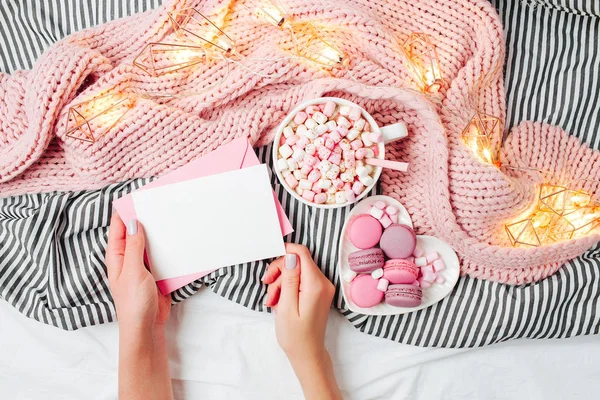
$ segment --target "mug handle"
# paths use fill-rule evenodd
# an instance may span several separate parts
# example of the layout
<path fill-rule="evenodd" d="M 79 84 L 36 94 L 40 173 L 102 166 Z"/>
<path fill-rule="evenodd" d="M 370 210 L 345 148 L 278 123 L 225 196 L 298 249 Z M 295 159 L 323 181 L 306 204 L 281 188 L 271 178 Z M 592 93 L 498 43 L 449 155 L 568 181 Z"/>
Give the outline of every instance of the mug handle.
<path fill-rule="evenodd" d="M 407 137 L 408 135 L 406 125 L 402 122 L 398 123 L 381 127 L 380 130 L 383 136 L 384 144 L 387 144 Z"/>

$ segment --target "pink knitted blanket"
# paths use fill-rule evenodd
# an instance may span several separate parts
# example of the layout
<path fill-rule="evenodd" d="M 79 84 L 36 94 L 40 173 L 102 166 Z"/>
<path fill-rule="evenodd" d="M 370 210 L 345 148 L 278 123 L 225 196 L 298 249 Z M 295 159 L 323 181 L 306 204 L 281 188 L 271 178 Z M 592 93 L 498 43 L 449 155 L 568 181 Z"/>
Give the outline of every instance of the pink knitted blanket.
<path fill-rule="evenodd" d="M 553 273 L 566 261 L 577 256 L 600 239 L 597 235 L 538 248 L 509 248 L 502 224 L 527 209 L 534 200 L 539 174 L 502 170 L 479 162 L 463 144 L 460 135 L 475 110 L 505 118 L 502 72 L 504 48 L 502 28 L 494 9 L 484 0 L 411 1 L 397 0 L 288 0 L 285 4 L 296 21 L 312 21 L 323 27 L 348 56 L 352 73 L 363 85 L 356 82 L 344 71 L 330 73 L 297 59 L 288 59 L 289 34 L 256 19 L 238 0 L 171 0 L 159 9 L 73 34 L 45 51 L 31 71 L 18 71 L 12 75 L 0 74 L 0 191 L 3 196 L 40 192 L 90 189 L 136 177 L 158 176 L 177 168 L 235 138 L 247 135 L 257 147 L 271 141 L 276 126 L 288 111 L 303 100 L 323 95 L 345 97 L 362 105 L 382 125 L 402 120 L 408 124 L 411 138 L 389 147 L 385 157 L 412 163 L 409 175 L 386 171 L 382 177 L 382 190 L 406 204 L 419 234 L 435 235 L 450 243 L 462 257 L 462 271 L 471 276 L 515 284 L 537 281 Z M 131 63 L 146 43 L 175 40 L 166 12 L 193 5 L 217 22 L 236 42 L 236 49 L 247 58 L 245 66 L 266 76 L 261 77 L 237 65 L 230 65 L 222 60 L 153 79 Z M 558 179 L 599 178 L 600 156 L 557 128 L 535 123 L 525 123 L 510 131 L 501 155 L 505 165 L 525 166 L 553 172 Z M 141 94 L 133 110 L 96 144 L 83 143 L 64 136 L 68 107 L 110 89 Z M 448 85 L 438 94 L 443 106 L 417 94 L 398 44 L 413 31 L 426 32 L 435 41 Z M 158 100 L 146 94 L 158 92 L 201 94 Z M 225 82 L 202 94 L 202 88 L 223 77 Z M 595 194 L 598 187 L 590 183 L 580 187 Z"/>

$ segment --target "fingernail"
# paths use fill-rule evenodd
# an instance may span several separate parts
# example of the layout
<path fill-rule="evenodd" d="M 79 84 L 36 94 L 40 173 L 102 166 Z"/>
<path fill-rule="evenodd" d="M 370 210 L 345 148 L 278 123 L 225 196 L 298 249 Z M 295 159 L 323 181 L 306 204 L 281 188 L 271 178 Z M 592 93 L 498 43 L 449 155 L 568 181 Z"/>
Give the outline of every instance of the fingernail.
<path fill-rule="evenodd" d="M 138 229 L 137 224 L 137 220 L 133 219 L 127 222 L 127 231 L 128 235 L 134 235 L 137 233 Z"/>
<path fill-rule="evenodd" d="M 295 269 L 297 265 L 297 258 L 296 254 L 286 254 L 285 259 L 285 265 L 286 269 L 292 270 L 290 269 Z"/>

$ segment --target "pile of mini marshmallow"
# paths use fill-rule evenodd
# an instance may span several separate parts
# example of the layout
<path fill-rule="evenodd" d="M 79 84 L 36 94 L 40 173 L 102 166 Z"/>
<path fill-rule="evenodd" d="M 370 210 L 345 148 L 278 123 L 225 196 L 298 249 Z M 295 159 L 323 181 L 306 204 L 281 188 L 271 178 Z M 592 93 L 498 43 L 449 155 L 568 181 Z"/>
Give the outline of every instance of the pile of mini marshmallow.
<path fill-rule="evenodd" d="M 352 203 L 367 188 L 374 183 L 375 168 L 365 163 L 365 159 L 379 157 L 379 145 L 383 140 L 381 132 L 371 132 L 371 126 L 362 116 L 362 111 L 359 107 L 341 106 L 332 101 L 322 104 L 309 106 L 295 115 L 292 121 L 284 128 L 279 145 L 276 166 L 281 173 L 287 185 L 306 200 L 318 204 L 341 204 Z"/>

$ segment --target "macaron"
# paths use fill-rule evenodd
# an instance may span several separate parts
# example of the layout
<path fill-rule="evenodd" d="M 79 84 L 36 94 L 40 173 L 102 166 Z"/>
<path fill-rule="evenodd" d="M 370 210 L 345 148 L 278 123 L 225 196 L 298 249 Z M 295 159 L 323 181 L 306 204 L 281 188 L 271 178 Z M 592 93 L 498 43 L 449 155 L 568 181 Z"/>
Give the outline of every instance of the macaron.
<path fill-rule="evenodd" d="M 417 286 L 409 284 L 396 284 L 392 285 L 389 285 L 385 294 L 385 301 L 388 305 L 396 307 L 416 307 L 420 305 L 422 301 L 422 289 Z"/>
<path fill-rule="evenodd" d="M 358 273 L 369 273 L 373 271 L 383 267 L 384 263 L 384 255 L 382 250 L 378 248 L 371 248 L 369 249 L 359 250 L 349 254 L 348 259 L 348 264 L 352 270 Z"/>
<path fill-rule="evenodd" d="M 352 281 L 350 289 L 350 296 L 353 302 L 358 306 L 362 308 L 370 308 L 380 303 L 383 299 L 385 295 L 378 287 L 379 280 L 373 279 L 370 274 L 360 274 Z"/>
<path fill-rule="evenodd" d="M 383 277 L 388 280 L 392 284 L 411 284 L 417 280 L 419 272 L 418 267 L 413 263 L 405 259 L 391 259 L 384 263 L 383 272 L 384 272 Z"/>
<path fill-rule="evenodd" d="M 348 228 L 349 239 L 354 246 L 360 249 L 368 249 L 374 247 L 379 241 L 382 235 L 382 227 L 379 221 L 375 218 L 368 214 L 360 214 L 352 219 Z"/>
<path fill-rule="evenodd" d="M 391 259 L 402 259 L 411 256 L 416 246 L 416 236 L 413 230 L 408 226 L 401 224 L 393 224 L 386 229 L 381 236 L 379 244 L 385 255 L 387 257 Z"/>

